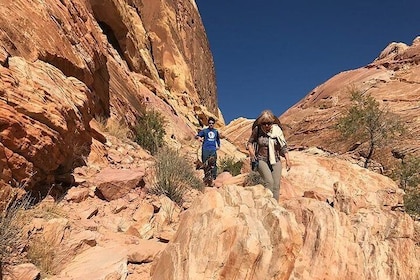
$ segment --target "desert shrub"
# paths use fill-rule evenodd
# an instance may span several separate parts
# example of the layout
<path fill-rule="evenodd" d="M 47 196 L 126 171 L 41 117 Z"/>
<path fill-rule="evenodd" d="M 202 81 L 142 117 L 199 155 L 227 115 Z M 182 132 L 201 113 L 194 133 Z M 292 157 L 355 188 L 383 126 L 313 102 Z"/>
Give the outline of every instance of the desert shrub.
<path fill-rule="evenodd" d="M 164 127 L 165 123 L 165 119 L 160 112 L 154 111 L 146 111 L 143 116 L 137 119 L 137 124 L 135 128 L 135 141 L 141 146 L 145 149 L 149 151 L 153 155 L 157 154 L 158 149 L 164 145 L 164 137 L 166 132 Z"/>
<path fill-rule="evenodd" d="M 405 208 L 408 214 L 416 216 L 420 216 L 420 192 L 419 188 L 420 180 L 420 158 L 411 156 L 403 159 L 399 166 L 393 171 L 391 177 L 398 182 L 401 188 L 405 190 L 404 202 Z"/>
<path fill-rule="evenodd" d="M 404 197 L 404 206 L 407 213 L 418 218 L 420 218 L 420 194 L 419 190 L 411 190 L 407 192 L 406 193 Z"/>
<path fill-rule="evenodd" d="M 183 201 L 183 197 L 186 191 L 191 188 L 202 190 L 203 188 L 203 182 L 197 177 L 193 171 L 193 166 L 187 162 L 187 160 L 180 155 L 179 152 L 167 147 L 162 147 L 158 152 L 156 156 L 156 161 L 154 166 L 155 176 L 155 181 L 151 190 L 152 193 L 160 195 L 163 194 L 179 205 L 181 205 Z"/>
<path fill-rule="evenodd" d="M 27 256 L 28 260 L 36 266 L 40 270 L 42 278 L 58 274 L 60 271 L 61 266 L 63 262 L 69 255 L 68 249 L 66 249 L 55 244 L 40 234 L 32 236 L 28 243 L 27 248 Z"/>
<path fill-rule="evenodd" d="M 119 138 L 120 139 L 129 139 L 131 134 L 131 131 L 127 124 L 122 121 L 117 120 L 109 118 L 107 119 L 103 117 L 97 117 L 96 119 L 98 123 L 100 130 L 104 131 L 115 137 Z"/>
<path fill-rule="evenodd" d="M 7 266 L 11 263 L 11 259 L 14 253 L 16 253 L 21 242 L 22 233 L 21 229 L 23 224 L 21 217 L 22 212 L 31 204 L 32 200 L 29 195 L 25 195 L 19 199 L 15 192 L 11 194 L 4 208 L 0 210 L 0 275 L 0 279 L 2 279 L 3 272 L 7 270 Z"/>
<path fill-rule="evenodd" d="M 25 246 L 26 252 L 26 258 L 37 267 L 40 271 L 42 279 L 58 274 L 66 258 L 71 257 L 69 253 L 69 249 L 65 246 L 56 241 L 54 235 L 45 235 L 46 231 L 35 230 L 31 230 L 31 228 L 27 228 L 25 232 L 26 234 Z M 58 201 L 49 195 L 39 203 L 34 205 L 22 213 L 22 219 L 27 225 L 35 218 L 41 219 L 47 221 L 63 218 L 68 218 L 67 214 L 62 210 L 56 201 Z"/>
<path fill-rule="evenodd" d="M 400 187 L 407 191 L 408 190 L 417 187 L 420 183 L 420 157 L 407 157 L 401 162 L 400 166 L 395 169 L 392 175 L 392 178 L 398 180 Z"/>
<path fill-rule="evenodd" d="M 57 249 L 51 242 L 47 242 L 43 236 L 40 235 L 36 237 L 33 237 L 29 243 L 27 251 L 27 258 L 42 271 L 43 274 L 54 274 L 54 261 Z"/>
<path fill-rule="evenodd" d="M 244 182 L 245 186 L 252 186 L 260 184 L 264 186 L 265 186 L 265 183 L 263 179 L 258 172 L 252 171 L 250 172 L 249 172 Z"/>
<path fill-rule="evenodd" d="M 235 161 L 235 159 L 236 158 L 227 156 L 220 159 L 218 167 L 218 169 L 220 172 L 224 172 L 226 171 L 230 173 L 231 175 L 236 176 L 240 174 L 241 173 L 241 169 L 243 165 L 243 162 L 241 161 Z"/>

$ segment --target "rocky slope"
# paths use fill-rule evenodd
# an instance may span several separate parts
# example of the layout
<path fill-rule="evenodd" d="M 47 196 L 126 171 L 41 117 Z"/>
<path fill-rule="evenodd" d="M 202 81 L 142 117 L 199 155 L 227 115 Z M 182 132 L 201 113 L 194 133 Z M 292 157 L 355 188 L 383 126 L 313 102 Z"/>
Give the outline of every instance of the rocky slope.
<path fill-rule="evenodd" d="M 108 168 L 90 165 L 74 170 L 79 186 L 71 188 L 60 201 L 48 196 L 27 214 L 28 220 L 22 228 L 29 241 L 22 253 L 34 261 L 21 263 L 11 267 L 5 279 L 9 279 L 13 275 L 22 280 L 34 280 L 41 274 L 42 278 L 54 280 L 75 279 L 125 279 L 129 280 L 166 279 L 389 279 L 419 279 L 420 249 L 419 222 L 415 222 L 403 211 L 402 202 L 403 193 L 393 181 L 386 177 L 315 149 L 291 152 L 294 168 L 283 174 L 280 202 L 276 202 L 269 191 L 260 185 L 242 187 L 243 176 L 234 177 L 223 172 L 217 179 L 218 188 L 206 188 L 203 193 L 191 190 L 181 207 L 164 196 L 157 197 L 147 192 L 152 186 L 147 166 L 152 163 L 136 144 L 123 143 L 111 136 L 106 136 L 110 144 L 108 148 L 114 163 Z M 132 156 L 132 161 L 128 166 L 117 160 Z"/>

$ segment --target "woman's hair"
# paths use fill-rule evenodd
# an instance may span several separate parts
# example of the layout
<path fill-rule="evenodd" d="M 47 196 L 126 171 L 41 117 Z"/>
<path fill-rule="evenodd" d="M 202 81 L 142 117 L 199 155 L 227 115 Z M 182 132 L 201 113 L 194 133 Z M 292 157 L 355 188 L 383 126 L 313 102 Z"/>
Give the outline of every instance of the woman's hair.
<path fill-rule="evenodd" d="M 273 122 L 271 123 L 276 124 L 280 127 L 282 127 L 280 120 L 273 114 L 271 110 L 265 110 L 261 112 L 261 113 L 254 122 L 252 126 L 252 130 L 253 129 L 257 126 L 261 126 L 261 123 L 268 122 Z"/>

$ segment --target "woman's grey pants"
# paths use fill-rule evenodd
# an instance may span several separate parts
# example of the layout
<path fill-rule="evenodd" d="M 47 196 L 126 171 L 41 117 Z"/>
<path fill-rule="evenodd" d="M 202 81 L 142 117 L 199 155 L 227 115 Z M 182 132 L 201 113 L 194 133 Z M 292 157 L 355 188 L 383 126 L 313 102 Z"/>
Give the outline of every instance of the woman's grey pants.
<path fill-rule="evenodd" d="M 280 184 L 282 165 L 281 161 L 276 162 L 275 164 L 271 165 L 271 170 L 268 163 L 262 160 L 260 160 L 258 166 L 258 171 L 261 176 L 266 184 L 266 187 L 271 190 L 272 194 L 273 192 L 273 197 L 278 201 L 279 198 Z"/>

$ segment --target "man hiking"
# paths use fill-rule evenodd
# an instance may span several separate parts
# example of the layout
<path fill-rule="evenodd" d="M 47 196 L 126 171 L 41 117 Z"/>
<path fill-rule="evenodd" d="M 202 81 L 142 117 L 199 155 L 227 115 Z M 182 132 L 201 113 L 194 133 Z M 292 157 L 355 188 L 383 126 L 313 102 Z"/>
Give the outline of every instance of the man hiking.
<path fill-rule="evenodd" d="M 217 175 L 217 167 L 216 163 L 217 159 L 217 151 L 220 147 L 220 139 L 218 131 L 214 127 L 215 123 L 215 119 L 211 116 L 208 120 L 208 127 L 198 132 L 198 134 L 194 137 L 202 142 L 202 154 L 201 156 L 204 167 L 208 166 L 210 164 L 211 168 L 209 169 L 210 174 L 206 174 L 206 168 L 204 168 L 205 176 L 204 180 L 209 179 L 214 180 Z M 207 178 L 210 176 L 212 178 Z"/>

